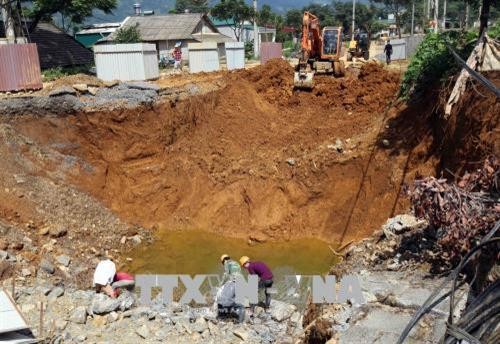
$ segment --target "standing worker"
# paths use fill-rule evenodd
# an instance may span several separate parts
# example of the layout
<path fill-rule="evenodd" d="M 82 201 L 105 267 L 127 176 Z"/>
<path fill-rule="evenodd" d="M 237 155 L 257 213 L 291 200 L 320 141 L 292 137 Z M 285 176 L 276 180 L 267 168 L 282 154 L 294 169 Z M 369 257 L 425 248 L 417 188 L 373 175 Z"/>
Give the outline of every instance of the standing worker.
<path fill-rule="evenodd" d="M 173 55 L 174 59 L 174 69 L 177 70 L 182 70 L 182 57 L 181 42 L 177 42 L 174 47 Z"/>
<path fill-rule="evenodd" d="M 386 55 L 386 61 L 387 65 L 389 65 L 391 61 L 391 56 L 393 51 L 392 46 L 390 42 L 390 40 L 388 40 L 384 48 L 384 51 Z"/>
<path fill-rule="evenodd" d="M 242 272 L 240 266 L 236 261 L 232 260 L 230 256 L 226 254 L 223 254 L 220 259 L 222 265 L 223 265 L 224 269 L 224 273 L 221 284 L 225 284 L 227 281 L 232 280 L 236 280 L 237 275 L 238 276 L 242 276 Z"/>
<path fill-rule="evenodd" d="M 265 263 L 256 261 L 257 262 L 251 262 L 249 257 L 243 255 L 240 259 L 241 266 L 247 269 L 248 273 L 254 275 L 258 275 L 259 279 L 258 287 L 261 291 L 263 288 L 265 295 L 265 307 L 269 308 L 271 300 L 270 294 L 268 292 L 268 288 L 272 287 L 273 283 L 273 275 L 269 267 Z"/>

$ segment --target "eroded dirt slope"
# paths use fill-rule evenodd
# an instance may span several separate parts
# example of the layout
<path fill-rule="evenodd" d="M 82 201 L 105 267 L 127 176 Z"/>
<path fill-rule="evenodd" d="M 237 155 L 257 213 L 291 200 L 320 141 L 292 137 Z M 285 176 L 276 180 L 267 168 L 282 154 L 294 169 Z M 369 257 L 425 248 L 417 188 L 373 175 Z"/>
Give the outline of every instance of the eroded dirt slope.
<path fill-rule="evenodd" d="M 53 178 L 74 184 L 101 200 L 121 217 L 132 223 L 169 228 L 194 228 L 220 232 L 230 236 L 285 238 L 314 235 L 330 241 L 338 241 L 349 221 L 348 237 L 364 236 L 385 221 L 392 211 L 400 183 L 405 156 L 391 155 L 384 149 L 374 150 L 387 107 L 397 91 L 399 77 L 374 64 L 366 65 L 359 74 L 337 79 L 327 76 L 316 76 L 316 88 L 311 92 L 292 92 L 293 70 L 285 61 L 275 61 L 258 68 L 226 74 L 225 88 L 178 102 L 169 102 L 148 109 L 37 118 L 22 115 L 11 122 L 14 127 L 43 147 L 49 147 L 64 156 L 76 157 L 73 164 Z M 38 161 L 48 171 L 59 168 L 53 161 Z"/>

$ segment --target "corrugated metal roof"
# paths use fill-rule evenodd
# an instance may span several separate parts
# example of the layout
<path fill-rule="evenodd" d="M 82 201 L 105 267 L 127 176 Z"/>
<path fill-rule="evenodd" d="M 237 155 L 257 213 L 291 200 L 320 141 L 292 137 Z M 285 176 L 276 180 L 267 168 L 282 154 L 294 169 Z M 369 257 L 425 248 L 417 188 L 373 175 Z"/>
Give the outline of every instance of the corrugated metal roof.
<path fill-rule="evenodd" d="M 192 39 L 192 35 L 200 22 L 205 18 L 208 25 L 213 25 L 204 14 L 189 13 L 187 14 L 175 14 L 148 16 L 133 16 L 126 19 L 122 27 L 128 27 L 137 25 L 143 41 L 175 40 Z M 112 40 L 114 36 L 112 33 L 107 40 Z M 217 30 L 214 26 L 213 30 Z"/>
<path fill-rule="evenodd" d="M 100 34 L 107 33 L 111 33 L 115 32 L 118 28 L 114 27 L 107 27 L 105 28 L 93 28 L 85 29 L 78 31 L 75 35 L 93 34 L 100 33 Z"/>
<path fill-rule="evenodd" d="M 214 42 L 219 43 L 232 42 L 236 41 L 233 38 L 220 33 L 213 33 L 205 34 L 207 33 L 203 34 L 193 34 L 192 37 L 196 40 L 202 42 Z"/>
<path fill-rule="evenodd" d="M 29 328 L 24 318 L 17 308 L 14 302 L 10 296 L 2 289 L 0 289 L 0 319 L 3 319 L 0 322 L 0 333 L 6 333 L 25 329 Z"/>

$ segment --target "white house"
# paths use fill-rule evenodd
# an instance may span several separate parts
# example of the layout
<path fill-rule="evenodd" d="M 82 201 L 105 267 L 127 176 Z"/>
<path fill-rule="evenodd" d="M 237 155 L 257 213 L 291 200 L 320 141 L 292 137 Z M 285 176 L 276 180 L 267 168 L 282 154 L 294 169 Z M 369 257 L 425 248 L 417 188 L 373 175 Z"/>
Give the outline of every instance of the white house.
<path fill-rule="evenodd" d="M 124 20 L 122 27 L 130 27 L 137 26 L 143 42 L 155 44 L 159 55 L 167 55 L 174 47 L 177 42 L 181 42 L 181 47 L 183 54 L 183 59 L 188 60 L 188 43 L 209 42 L 217 42 L 220 56 L 225 54 L 224 43 L 235 41 L 233 37 L 222 34 L 205 14 L 193 13 L 186 13 L 184 14 L 177 14 L 155 15 L 144 16 L 140 15 L 128 17 Z M 103 43 L 111 43 L 116 33 L 116 31 L 100 42 Z"/>

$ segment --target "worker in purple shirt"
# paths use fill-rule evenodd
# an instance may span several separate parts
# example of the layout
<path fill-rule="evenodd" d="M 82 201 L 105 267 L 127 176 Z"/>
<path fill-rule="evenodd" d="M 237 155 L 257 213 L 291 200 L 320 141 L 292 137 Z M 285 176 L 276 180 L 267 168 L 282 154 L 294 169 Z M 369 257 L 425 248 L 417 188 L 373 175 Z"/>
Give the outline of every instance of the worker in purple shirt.
<path fill-rule="evenodd" d="M 257 262 L 252 262 L 248 256 L 242 256 L 239 261 L 242 267 L 243 267 L 247 270 L 249 274 L 258 275 L 259 279 L 258 288 L 262 290 L 264 288 L 265 298 L 265 307 L 269 308 L 271 300 L 271 297 L 267 289 L 268 288 L 272 287 L 273 283 L 273 275 L 269 267 L 265 263 L 256 261 Z"/>

